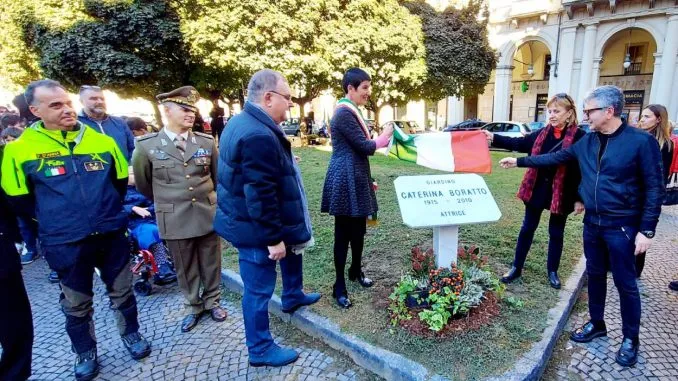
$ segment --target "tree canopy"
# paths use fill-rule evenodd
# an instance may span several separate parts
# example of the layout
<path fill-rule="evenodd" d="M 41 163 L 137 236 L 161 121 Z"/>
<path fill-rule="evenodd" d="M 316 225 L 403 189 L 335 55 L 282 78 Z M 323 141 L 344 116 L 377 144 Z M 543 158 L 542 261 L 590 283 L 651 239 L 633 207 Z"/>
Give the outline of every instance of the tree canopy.
<path fill-rule="evenodd" d="M 373 107 L 376 111 L 385 104 L 398 105 L 415 98 L 435 100 L 451 95 L 470 95 L 482 92 L 496 61 L 487 41 L 486 20 L 478 17 L 484 11 L 478 0 L 461 9 L 450 8 L 441 13 L 436 12 L 422 0 L 401 3 L 396 0 L 122 0 L 0 0 L 4 12 L 0 16 L 6 30 L 0 38 L 0 77 L 3 85 L 24 86 L 31 80 L 41 77 L 52 77 L 74 90 L 81 84 L 97 84 L 129 97 L 141 97 L 151 100 L 156 93 L 188 84 L 195 86 L 200 92 L 211 97 L 240 98 L 250 76 L 259 69 L 270 68 L 280 71 L 290 82 L 294 102 L 304 104 L 330 88 L 339 96 L 341 76 L 350 67 L 363 67 L 373 78 Z"/>

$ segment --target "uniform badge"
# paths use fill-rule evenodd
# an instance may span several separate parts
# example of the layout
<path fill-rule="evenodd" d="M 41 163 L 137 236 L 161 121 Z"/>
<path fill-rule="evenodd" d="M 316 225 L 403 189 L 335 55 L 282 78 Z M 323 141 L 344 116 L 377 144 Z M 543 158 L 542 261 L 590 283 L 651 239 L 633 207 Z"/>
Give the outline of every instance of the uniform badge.
<path fill-rule="evenodd" d="M 101 171 L 105 169 L 104 167 L 104 163 L 100 161 L 91 161 L 89 162 L 85 162 L 84 165 L 86 171 L 88 172 L 97 171 Z"/>
<path fill-rule="evenodd" d="M 53 151 L 55 152 L 36 153 L 36 158 L 39 159 L 46 159 L 55 158 L 61 156 L 61 153 L 58 151 Z"/>
<path fill-rule="evenodd" d="M 61 166 L 49 167 L 45 169 L 44 173 L 45 177 L 51 177 L 58 176 L 66 174 L 66 170 L 65 166 Z"/>
<path fill-rule="evenodd" d="M 156 150 L 156 151 L 152 153 L 156 159 L 161 160 L 165 160 L 169 158 L 169 157 L 166 152 L 165 152 L 161 150 Z"/>

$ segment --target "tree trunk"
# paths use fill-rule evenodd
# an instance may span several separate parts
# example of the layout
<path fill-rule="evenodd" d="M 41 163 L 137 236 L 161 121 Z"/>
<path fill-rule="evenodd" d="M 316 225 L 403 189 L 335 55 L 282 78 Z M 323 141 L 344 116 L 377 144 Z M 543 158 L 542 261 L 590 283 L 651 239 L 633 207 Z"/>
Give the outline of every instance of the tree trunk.
<path fill-rule="evenodd" d="M 152 98 L 148 99 L 151 103 L 153 107 L 154 111 L 155 118 L 158 129 L 162 129 L 163 125 L 162 119 L 160 111 L 159 106 L 156 99 L 155 98 Z"/>

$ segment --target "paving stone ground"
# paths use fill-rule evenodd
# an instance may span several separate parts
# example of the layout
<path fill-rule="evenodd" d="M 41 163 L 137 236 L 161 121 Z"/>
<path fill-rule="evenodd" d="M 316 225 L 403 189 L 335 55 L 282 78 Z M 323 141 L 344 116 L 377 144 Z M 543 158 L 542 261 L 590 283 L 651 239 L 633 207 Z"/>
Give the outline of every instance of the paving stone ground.
<path fill-rule="evenodd" d="M 648 253 L 644 270 L 639 282 L 641 296 L 642 310 L 640 338 L 641 343 L 639 361 L 635 367 L 624 368 L 616 364 L 614 358 L 622 340 L 619 295 L 609 274 L 605 316 L 609 337 L 596 339 L 590 343 L 578 344 L 565 339 L 561 340 L 555 350 L 556 355 L 545 375 L 544 379 L 572 380 L 678 380 L 678 299 L 678 292 L 672 291 L 666 287 L 670 281 L 678 279 L 678 206 L 664 207 L 658 228 L 656 241 Z M 571 317 L 566 328 L 568 332 L 586 322 L 589 317 L 586 305 L 586 294 L 585 289 L 576 309 Z"/>
<path fill-rule="evenodd" d="M 153 352 L 149 357 L 139 362 L 132 360 L 122 345 L 115 323 L 113 311 L 109 309 L 102 282 L 96 277 L 94 313 L 101 371 L 97 380 L 243 380 L 299 380 L 337 380 L 342 381 L 376 379 L 374 375 L 358 367 L 349 358 L 298 332 L 290 334 L 295 329 L 284 329 L 282 336 L 274 335 L 278 343 L 296 348 L 300 353 L 300 358 L 293 364 L 280 368 L 253 368 L 248 366 L 248 361 L 241 310 L 238 302 L 222 301 L 222 305 L 228 310 L 229 316 L 225 322 L 217 323 L 205 317 L 191 333 L 181 333 L 179 326 L 184 313 L 183 300 L 176 285 L 155 287 L 153 295 L 146 297 L 137 297 L 141 332 L 152 344 Z M 33 310 L 35 333 L 32 380 L 63 380 L 74 379 L 72 371 L 73 355 L 70 350 L 70 343 L 64 329 L 65 319 L 58 306 L 59 286 L 47 282 L 48 268 L 44 260 L 40 259 L 24 268 L 24 278 Z"/>

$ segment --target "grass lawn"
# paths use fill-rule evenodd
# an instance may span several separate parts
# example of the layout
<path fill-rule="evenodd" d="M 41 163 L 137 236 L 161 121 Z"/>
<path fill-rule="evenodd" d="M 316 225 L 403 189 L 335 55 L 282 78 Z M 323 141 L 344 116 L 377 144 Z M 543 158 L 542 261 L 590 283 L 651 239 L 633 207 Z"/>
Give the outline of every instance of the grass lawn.
<path fill-rule="evenodd" d="M 372 173 L 379 185 L 378 197 L 380 225 L 375 228 L 368 227 L 363 264 L 366 274 L 377 283 L 371 289 L 363 289 L 356 283 L 348 281 L 348 291 L 354 306 L 347 311 L 335 306 L 331 293 L 334 276 L 332 247 L 333 243 L 333 217 L 320 213 L 321 193 L 330 153 L 312 148 L 303 148 L 294 150 L 302 159 L 301 165 L 314 227 L 316 245 L 304 254 L 304 280 L 306 290 L 321 291 L 325 296 L 312 310 L 337 322 L 344 331 L 354 334 L 373 344 L 404 355 L 427 366 L 432 371 L 456 379 L 476 379 L 502 373 L 540 337 L 546 323 L 547 311 L 557 302 L 557 291 L 550 288 L 546 276 L 547 225 L 549 213 L 545 212 L 526 263 L 522 280 L 508 286 L 505 297 L 512 296 L 523 301 L 523 307 L 514 307 L 501 303 L 501 314 L 488 325 L 476 331 L 463 333 L 449 339 L 426 339 L 414 336 L 401 329 L 390 326 L 384 299 L 389 295 L 393 287 L 410 266 L 409 257 L 411 248 L 416 245 L 432 246 L 432 229 L 410 229 L 402 223 L 393 184 L 397 176 L 432 174 L 439 172 L 379 155 L 371 158 Z M 502 212 L 502 217 L 497 223 L 465 226 L 460 227 L 460 244 L 475 244 L 481 248 L 481 254 L 489 256 L 491 268 L 499 275 L 511 266 L 517 236 L 522 222 L 525 207 L 515 196 L 524 172 L 522 169 L 503 170 L 496 164 L 500 158 L 511 155 L 506 152 L 492 152 L 493 173 L 484 177 Z M 568 277 L 581 252 L 582 218 L 571 216 L 565 232 L 565 247 L 559 273 L 563 282 Z M 238 271 L 236 250 L 229 248 L 224 251 L 224 266 Z"/>

